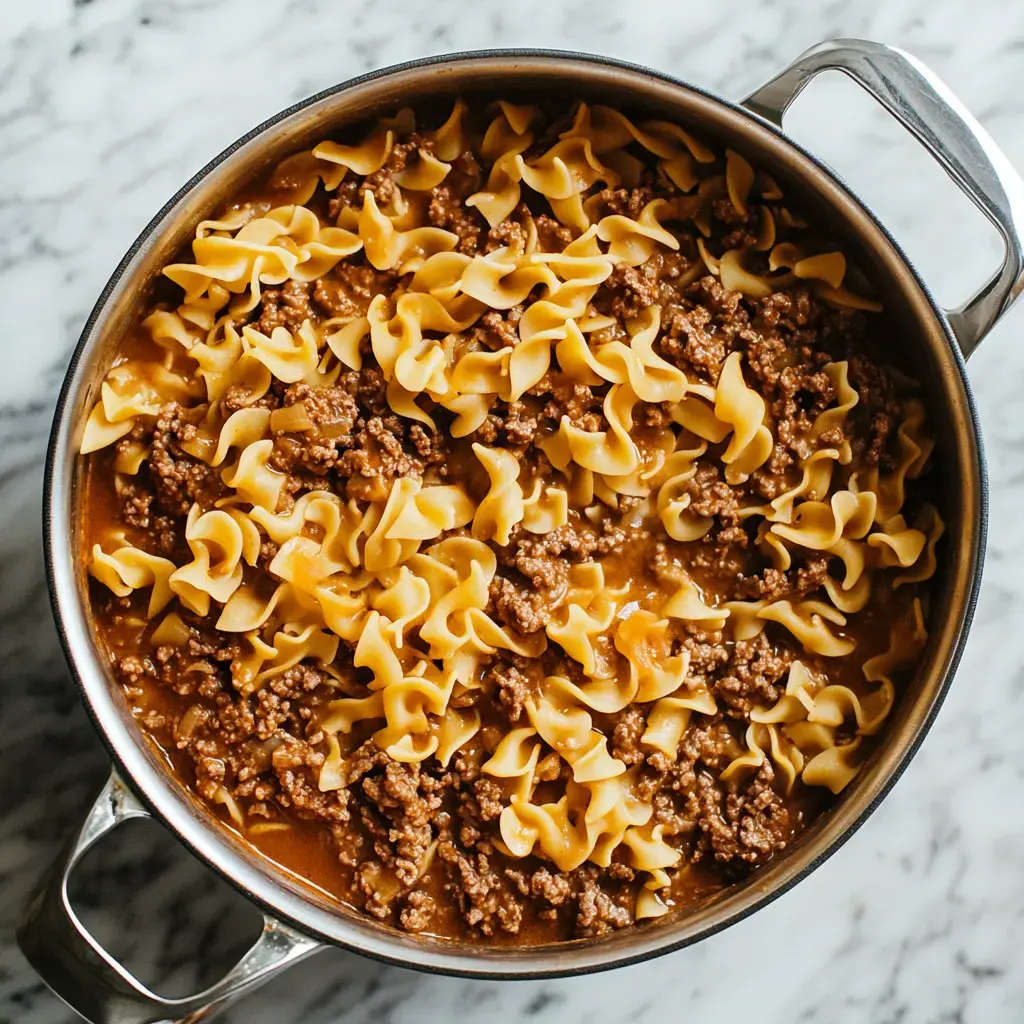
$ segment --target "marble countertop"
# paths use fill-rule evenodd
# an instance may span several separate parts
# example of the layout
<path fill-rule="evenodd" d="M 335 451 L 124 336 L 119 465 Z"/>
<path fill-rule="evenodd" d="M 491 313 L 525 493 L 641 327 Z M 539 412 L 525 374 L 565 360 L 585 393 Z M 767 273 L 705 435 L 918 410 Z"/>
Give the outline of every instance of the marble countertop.
<path fill-rule="evenodd" d="M 1024 6 L 1005 0 L 847 0 L 810 4 L 796 0 L 732 0 L 698 5 L 659 0 L 494 3 L 489 0 L 377 0 L 369 5 L 323 0 L 37 0 L 5 4 L 0 26 L 0 303 L 4 357 L 0 379 L 0 724 L 0 1024 L 57 1024 L 73 1017 L 39 982 L 13 944 L 13 920 L 32 882 L 82 817 L 105 776 L 107 759 L 64 668 L 46 600 L 39 527 L 42 460 L 54 400 L 77 334 L 108 275 L 149 217 L 194 171 L 248 128 L 307 94 L 367 70 L 422 55 L 489 46 L 545 46 L 605 53 L 667 71 L 739 98 L 811 43 L 836 35 L 864 36 L 900 45 L 930 64 L 983 122 L 1019 168 L 1024 164 Z M 1024 655 L 1012 640 L 1024 610 L 1024 432 L 1018 412 L 1024 388 L 1023 308 L 998 325 L 969 365 L 987 441 L 992 488 L 991 535 L 984 591 L 966 656 L 936 726 L 901 781 L 866 827 L 813 876 L 756 916 L 689 950 L 609 975 L 567 981 L 490 983 L 421 976 L 332 950 L 306 961 L 222 1015 L 231 1024 L 525 1020 L 545 1022 L 645 1020 L 677 1015 L 694 1024 L 739 1019 L 836 1024 L 1000 1024 L 1024 1019 Z M 1000 253 L 992 231 L 920 151 L 850 83 L 832 77 L 813 86 L 794 108 L 786 128 L 830 161 L 858 188 L 906 247 L 942 300 L 953 305 L 990 273 Z M 200 949 L 222 966 L 251 938 L 252 917 L 231 892 L 152 827 L 120 835 L 86 866 L 76 896 L 100 937 L 164 989 L 184 992 L 197 982 L 193 966 Z"/>

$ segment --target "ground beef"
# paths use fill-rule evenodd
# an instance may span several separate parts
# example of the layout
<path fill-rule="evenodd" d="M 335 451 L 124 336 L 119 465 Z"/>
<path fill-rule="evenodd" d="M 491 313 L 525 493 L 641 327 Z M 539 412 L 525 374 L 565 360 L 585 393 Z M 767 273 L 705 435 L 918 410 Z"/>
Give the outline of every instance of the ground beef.
<path fill-rule="evenodd" d="M 444 184 L 449 187 L 453 195 L 463 200 L 480 190 L 484 183 L 484 172 L 476 156 L 471 150 L 466 149 L 452 162 L 452 167 L 445 179 Z"/>
<path fill-rule="evenodd" d="M 484 248 L 486 252 L 492 252 L 497 249 L 504 248 L 516 253 L 524 252 L 527 244 L 528 234 L 522 220 L 530 216 L 529 208 L 520 205 L 509 218 L 489 230 L 487 236 Z"/>
<path fill-rule="evenodd" d="M 355 435 L 353 447 L 343 453 L 337 464 L 337 474 L 345 480 L 348 497 L 360 500 L 380 500 L 387 497 L 394 480 L 407 477 L 422 478 L 424 461 L 408 449 L 416 447 L 407 443 L 409 426 L 394 414 L 382 417 L 372 417 L 366 422 L 366 426 Z"/>
<path fill-rule="evenodd" d="M 383 862 L 392 866 L 400 882 L 408 886 L 417 880 L 422 870 L 422 862 L 435 836 L 432 824 L 442 803 L 439 791 L 444 783 L 422 771 L 419 765 L 387 760 L 383 772 L 364 775 L 361 784 L 362 794 L 366 801 L 360 808 L 365 823 L 374 837 L 374 850 Z"/>
<path fill-rule="evenodd" d="M 708 642 L 704 639 L 689 637 L 684 641 L 684 647 L 689 654 L 689 665 L 688 680 L 692 680 L 692 685 L 702 685 L 710 687 L 714 676 L 729 660 L 729 653 L 726 645 L 720 642 Z"/>
<path fill-rule="evenodd" d="M 721 469 L 717 465 L 705 463 L 697 466 L 695 475 L 684 485 L 685 491 L 691 498 L 689 509 L 698 516 L 716 518 L 725 526 L 734 525 L 737 520 L 737 513 L 743 506 L 743 491 L 727 483 L 724 478 Z"/>
<path fill-rule="evenodd" d="M 567 417 L 570 423 L 584 430 L 593 431 L 604 429 L 607 425 L 601 410 L 603 403 L 603 395 L 594 392 L 589 385 L 577 383 L 560 383 L 555 381 L 550 388 L 551 399 L 544 410 L 544 416 L 555 425 L 561 422 L 563 417 Z"/>
<path fill-rule="evenodd" d="M 576 896 L 578 910 L 575 925 L 575 934 L 579 937 L 599 936 L 632 924 L 633 920 L 632 904 L 633 900 L 632 894 L 626 889 L 612 893 L 604 886 L 598 872 L 592 868 L 584 868 L 577 872 L 581 887 Z"/>
<path fill-rule="evenodd" d="M 292 332 L 297 331 L 306 320 L 316 323 L 317 317 L 310 302 L 310 284 L 289 280 L 283 286 L 266 288 L 261 293 L 261 302 L 259 318 L 256 324 L 258 330 L 269 336 L 276 328 L 284 328 Z"/>
<path fill-rule="evenodd" d="M 206 510 L 227 492 L 217 469 L 195 459 L 184 452 L 181 445 L 195 438 L 197 431 L 195 425 L 185 417 L 180 406 L 173 403 L 164 407 L 157 418 L 153 432 L 148 465 L 154 488 L 154 496 L 157 506 L 170 516 L 185 517 L 195 502 Z"/>
<path fill-rule="evenodd" d="M 483 678 L 485 685 L 494 688 L 501 706 L 513 724 L 523 718 L 526 702 L 534 693 L 534 688 L 528 675 L 523 669 L 512 662 L 502 658 L 494 661 Z"/>
<path fill-rule="evenodd" d="M 790 826 L 789 813 L 783 800 L 774 788 L 774 770 L 769 762 L 764 762 L 751 783 L 740 793 L 726 793 L 710 776 L 703 774 L 698 777 L 695 800 L 701 812 L 697 822 L 702 836 L 700 850 L 718 862 L 734 870 L 761 863 L 786 846 Z"/>
<path fill-rule="evenodd" d="M 500 824 L 518 787 L 530 782 L 538 805 L 568 799 L 574 828 L 587 812 L 579 767 L 553 747 L 537 707 L 557 676 L 597 694 L 593 704 L 565 710 L 625 768 L 631 794 L 650 808 L 650 826 L 681 856 L 671 895 L 683 906 L 743 876 L 783 850 L 812 816 L 808 789 L 789 794 L 770 757 L 756 769 L 720 775 L 744 751 L 751 714 L 781 699 L 795 657 L 828 679 L 827 661 L 805 652 L 777 622 L 744 641 L 720 624 L 668 617 L 644 668 L 634 669 L 613 641 L 618 623 L 638 609 L 657 614 L 679 586 L 695 585 L 708 603 L 821 599 L 834 557 L 793 545 L 791 566 L 780 570 L 763 540 L 763 507 L 800 483 L 803 461 L 818 448 L 850 449 L 834 474 L 843 487 L 856 467 L 894 468 L 905 409 L 904 386 L 870 356 L 899 350 L 863 314 L 829 305 L 815 282 L 798 282 L 759 299 L 727 291 L 700 254 L 738 247 L 752 272 L 767 273 L 769 253 L 757 247 L 767 183 L 759 174 L 744 211 L 728 196 L 720 163 L 700 168 L 702 184 L 683 194 L 654 158 L 641 168 L 601 152 L 628 185 L 598 189 L 583 200 L 586 218 L 639 217 L 652 203 L 679 246 L 657 245 L 645 261 L 620 260 L 574 319 L 613 318 L 587 335 L 589 346 L 629 345 L 635 318 L 661 307 L 654 352 L 684 372 L 690 385 L 715 385 L 730 354 L 741 353 L 744 378 L 762 396 L 773 440 L 770 456 L 748 476 L 727 472 L 721 458 L 731 439 L 709 443 L 680 492 L 688 515 L 711 521 L 700 538 L 674 541 L 658 513 L 657 487 L 672 444 L 691 444 L 672 402 L 634 404 L 631 435 L 643 458 L 642 471 L 623 480 L 581 466 L 559 471 L 552 437 L 565 423 L 590 435 L 611 429 L 604 410 L 612 385 L 598 374 L 574 378 L 562 369 L 560 328 L 546 338 L 548 369 L 524 394 L 485 395 L 486 413 L 468 436 L 453 437 L 452 396 L 430 389 L 416 396 L 420 420 L 397 416 L 370 337 L 359 342 L 360 370 L 339 363 L 322 345 L 325 374 L 256 391 L 244 375 L 208 403 L 203 375 L 194 377 L 197 394 L 137 419 L 115 448 L 92 457 L 112 500 L 102 511 L 132 544 L 184 566 L 196 556 L 184 536 L 189 509 L 238 508 L 222 479 L 238 451 L 216 468 L 192 453 L 208 443 L 206 424 L 251 406 L 272 412 L 270 469 L 283 475 L 279 514 L 309 491 L 329 491 L 366 514 L 366 528 L 352 543 L 364 545 L 397 481 L 462 485 L 479 502 L 489 485 L 473 443 L 513 453 L 524 497 L 554 484 L 571 494 L 567 523 L 542 536 L 515 523 L 505 546 L 490 542 L 485 612 L 518 649 L 547 642 L 538 657 L 527 658 L 482 635 L 447 682 L 447 718 L 417 740 L 438 743 L 436 752 L 412 762 L 375 717 L 328 737 L 338 699 L 373 697 L 378 680 L 348 631 L 329 667 L 311 657 L 291 665 L 287 652 L 324 591 L 300 588 L 257 631 L 219 632 L 220 600 L 201 616 L 178 602 L 150 620 L 147 587 L 122 598 L 93 583 L 95 617 L 111 644 L 112 664 L 135 714 L 199 793 L 226 815 L 292 827 L 295 849 L 334 852 L 338 896 L 406 932 L 520 940 L 598 937 L 633 924 L 638 891 L 648 880 L 623 845 L 597 863 L 560 871 L 537 846 L 523 859 L 506 855 Z M 492 227 L 469 198 L 487 187 L 494 163 L 466 148 L 438 187 L 417 192 L 401 182 L 435 141 L 401 114 L 380 168 L 364 177 L 349 171 L 329 193 L 321 177 L 307 202 L 322 223 L 350 227 L 370 195 L 384 212 L 451 232 L 440 266 L 503 249 L 512 257 L 561 252 L 581 234 L 552 215 L 565 210 L 526 186 L 508 218 Z M 250 312 L 233 303 L 216 314 L 266 334 L 309 326 L 324 339 L 384 298 L 391 313 L 427 254 L 413 247 L 396 267 L 380 271 L 359 251 L 313 280 L 265 284 Z M 523 343 L 525 310 L 551 290 L 540 283 L 518 303 L 484 311 L 463 330 L 422 329 L 425 350 L 437 346 L 448 366 L 465 354 L 514 353 Z M 600 563 L 605 585 L 593 608 L 614 596 L 613 623 L 591 638 L 600 668 L 596 681 L 548 635 L 586 564 Z M 651 737 L 651 678 L 678 657 L 689 665 L 673 695 L 710 692 L 717 710 L 692 714 L 674 750 L 660 750 Z M 511 728 L 523 730 L 532 779 L 494 777 L 487 763 Z M 247 589 L 267 601 L 282 581 L 269 567 L 282 547 L 263 529 L 255 564 L 241 567 Z M 814 425 L 839 400 L 827 365 L 845 358 L 858 401 L 843 422 L 823 432 Z M 369 587 L 390 622 L 380 588 L 400 579 L 397 568 L 378 577 L 360 568 L 318 581 L 333 594 Z M 415 675 L 434 652 L 420 628 L 430 609 L 405 628 L 399 673 Z M 572 127 L 572 117 L 549 122 L 537 114 L 522 157 L 534 161 Z M 307 156 L 271 181 L 276 192 L 309 185 Z M 498 107 L 469 117 L 463 135 L 477 147 Z M 473 520 L 422 540 L 421 553 L 437 541 L 481 535 Z M 339 788 L 319 789 L 323 767 L 342 756 Z M 447 751 L 448 729 L 478 726 L 459 749 Z M 770 210 L 782 238 L 795 215 L 772 203 Z M 447 625 L 458 636 L 475 622 L 456 608 Z M 135 474 L 114 471 L 143 450 L 148 454 Z M 327 527 L 309 521 L 301 536 L 316 543 Z M 631 686 L 633 702 L 608 701 L 608 691 Z M 273 205 L 271 195 L 248 204 L 259 216 Z M 871 610 L 887 635 L 889 605 Z M 270 856 L 287 845 L 280 835 L 267 845 Z"/>
<path fill-rule="evenodd" d="M 310 430 L 298 432 L 275 432 L 273 453 L 270 464 L 273 468 L 286 473 L 302 471 L 321 476 L 336 466 L 341 452 L 354 444 L 351 432 L 359 416 L 359 407 L 353 394 L 343 384 L 314 388 L 304 383 L 298 383 L 285 390 L 281 405 L 284 409 L 300 403 L 313 426 Z"/>
<path fill-rule="evenodd" d="M 414 422 L 408 429 L 407 439 L 415 450 L 417 456 L 425 467 L 438 466 L 440 475 L 446 475 L 447 469 L 445 468 L 448 454 L 448 448 L 445 436 L 438 431 Z"/>
<path fill-rule="evenodd" d="M 406 931 L 415 933 L 423 931 L 431 924 L 435 911 L 435 902 L 429 894 L 414 890 L 405 897 L 404 904 L 399 916 L 399 925 Z"/>
<path fill-rule="evenodd" d="M 377 366 L 365 366 L 359 371 L 349 371 L 339 376 L 338 385 L 353 395 L 360 410 L 360 419 L 372 416 L 383 416 L 391 412 L 386 399 L 386 383 L 382 372 Z"/>
<path fill-rule="evenodd" d="M 849 360 L 849 377 L 851 385 L 862 398 L 854 412 L 856 422 L 865 425 L 867 437 L 863 443 L 857 439 L 855 445 L 867 465 L 877 465 L 883 470 L 892 469 L 897 451 L 893 443 L 897 428 L 904 418 L 902 407 L 897 399 L 891 378 L 880 370 L 878 366 L 861 356 L 854 355 Z"/>
<path fill-rule="evenodd" d="M 472 330 L 472 344 L 495 352 L 506 347 L 514 347 L 519 341 L 518 324 L 523 312 L 523 306 L 518 304 L 503 312 L 493 311 L 483 314 L 478 325 Z M 521 403 L 510 403 L 517 406 Z"/>
<path fill-rule="evenodd" d="M 472 435 L 472 441 L 486 445 L 507 448 L 521 461 L 528 462 L 535 479 L 543 480 L 550 477 L 552 470 L 544 453 L 532 445 L 539 435 L 541 427 L 541 415 L 533 406 L 521 401 L 506 403 L 499 400 L 483 423 Z"/>
<path fill-rule="evenodd" d="M 599 195 L 599 201 L 609 214 L 625 216 L 635 220 L 639 217 L 643 210 L 654 198 L 654 191 L 649 187 L 631 189 L 621 188 L 603 190 Z"/>
<path fill-rule="evenodd" d="M 770 707 L 782 696 L 785 676 L 795 654 L 787 648 L 779 649 L 768 637 L 767 632 L 763 632 L 750 640 L 738 641 L 733 645 L 725 674 L 716 680 L 713 688 L 715 695 L 729 710 L 730 714 L 746 720 L 753 707 Z"/>
<path fill-rule="evenodd" d="M 487 226 L 475 209 L 465 206 L 462 199 L 455 193 L 450 185 L 442 185 L 432 189 L 428 212 L 431 224 L 453 232 L 459 237 L 458 250 L 465 253 L 474 253 L 479 249 L 481 233 Z"/>
<path fill-rule="evenodd" d="M 344 791 L 324 793 L 320 791 L 317 781 L 325 756 L 308 744 L 294 740 L 290 740 L 273 750 L 272 763 L 280 784 L 280 789 L 275 798 L 282 808 L 294 810 L 299 818 L 308 817 L 327 821 L 346 822 L 350 813 L 346 805 L 351 795 Z"/>
<path fill-rule="evenodd" d="M 351 390 L 351 378 L 347 378 L 342 386 L 336 385 L 314 388 L 304 383 L 294 384 L 286 390 L 282 404 L 285 408 L 301 403 L 317 434 L 327 433 L 331 436 L 343 436 L 349 434 L 360 415 L 359 406 Z"/>
<path fill-rule="evenodd" d="M 486 936 L 493 936 L 503 932 L 512 935 L 518 934 L 523 916 L 522 905 L 511 890 L 509 882 L 492 864 L 491 860 L 484 852 L 471 855 L 460 852 L 459 846 L 443 831 L 438 847 L 438 855 L 445 865 L 448 880 L 444 891 L 458 907 L 466 924 Z"/>
<path fill-rule="evenodd" d="M 602 311 L 627 320 L 638 316 L 653 304 L 678 311 L 677 303 L 681 301 L 680 286 L 690 275 L 691 269 L 697 265 L 696 259 L 681 252 L 659 251 L 639 267 L 617 266 L 604 284 L 607 297 L 601 304 Z M 671 330 L 672 317 L 666 317 L 662 324 L 663 329 Z"/>
<path fill-rule="evenodd" d="M 502 622 L 523 634 L 534 633 L 544 629 L 551 620 L 552 606 L 543 592 L 518 585 L 509 578 L 497 575 L 490 584 L 490 594 L 496 615 Z M 564 566 L 565 563 L 551 563 Z"/>
<path fill-rule="evenodd" d="M 745 599 L 761 599 L 771 602 L 785 599 L 798 600 L 822 588 L 828 578 L 829 556 L 811 555 L 801 564 L 787 571 L 768 566 L 761 573 L 739 578 L 736 583 L 737 595 Z"/>
<path fill-rule="evenodd" d="M 699 722 L 685 733 L 680 746 L 679 756 L 681 763 L 702 766 L 713 771 L 719 771 L 730 763 L 734 755 L 736 742 L 727 722 L 720 716 L 707 721 Z"/>
<path fill-rule="evenodd" d="M 629 766 L 644 761 L 645 753 L 641 746 L 640 739 L 646 727 L 647 712 L 643 707 L 633 706 L 619 713 L 612 734 L 610 749 L 613 756 Z"/>
<path fill-rule="evenodd" d="M 592 560 L 595 555 L 604 556 L 620 548 L 631 534 L 635 536 L 639 531 L 628 531 L 607 518 L 602 520 L 599 527 L 575 517 L 570 522 L 545 535 L 537 535 L 524 531 L 514 531 L 511 545 L 502 551 L 499 557 L 504 563 L 514 567 L 531 580 L 546 582 L 548 591 L 560 588 L 563 570 L 553 568 L 553 559 L 559 559 L 562 563 Z"/>
<path fill-rule="evenodd" d="M 614 294 L 609 307 L 611 315 L 631 319 L 656 302 L 659 294 L 656 270 L 645 264 L 638 268 L 622 265 L 615 267 L 606 284 Z"/>
<path fill-rule="evenodd" d="M 532 414 L 530 409 L 524 402 L 512 402 L 508 405 L 499 429 L 504 436 L 506 443 L 512 446 L 528 446 L 536 439 L 538 428 L 538 417 Z"/>
<path fill-rule="evenodd" d="M 573 241 L 573 231 L 545 213 L 534 218 L 534 225 L 536 229 L 538 238 L 538 246 L 542 252 L 560 252 Z"/>
<path fill-rule="evenodd" d="M 709 381 L 716 382 L 719 369 L 726 355 L 726 342 L 724 337 L 708 330 L 713 318 L 709 310 L 703 306 L 697 305 L 691 308 L 670 307 L 664 319 L 664 332 L 660 339 L 660 348 L 665 357 L 683 366 L 691 368 Z"/>
<path fill-rule="evenodd" d="M 313 297 L 316 303 L 328 316 L 349 319 L 365 314 L 374 296 L 388 293 L 388 276 L 365 264 L 343 262 L 338 264 L 327 274 L 315 282 Z"/>
<path fill-rule="evenodd" d="M 372 192 L 379 207 L 390 203 L 395 191 L 395 176 L 405 170 L 412 156 L 423 144 L 423 140 L 417 133 L 413 133 L 407 141 L 399 142 L 392 146 L 383 165 L 376 171 L 366 176 L 359 186 L 359 193 Z"/>
<path fill-rule="evenodd" d="M 154 496 L 152 492 L 133 482 L 128 482 L 122 489 L 121 496 L 123 503 L 121 516 L 124 522 L 137 529 L 146 530 L 150 528 L 152 518 L 151 512 Z"/>
<path fill-rule="evenodd" d="M 539 868 L 531 877 L 529 881 L 529 895 L 542 899 L 554 907 L 564 906 L 572 896 L 572 886 L 568 879 L 562 875 L 552 874 L 547 868 Z"/>

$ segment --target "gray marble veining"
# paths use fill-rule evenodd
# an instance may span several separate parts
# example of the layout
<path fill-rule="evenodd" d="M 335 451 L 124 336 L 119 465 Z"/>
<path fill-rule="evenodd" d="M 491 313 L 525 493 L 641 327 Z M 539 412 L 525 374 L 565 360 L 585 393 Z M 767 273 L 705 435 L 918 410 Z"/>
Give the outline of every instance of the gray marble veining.
<path fill-rule="evenodd" d="M 489 0 L 377 0 L 373 4 L 322 0 L 7 0 L 0 21 L 0 298 L 4 358 L 0 375 L 0 700 L 0 1022 L 59 1024 L 71 1016 L 38 982 L 13 945 L 12 922 L 27 888 L 81 816 L 104 777 L 106 758 L 65 673 L 46 602 L 39 537 L 41 467 L 52 406 L 73 343 L 108 274 L 155 210 L 201 165 L 254 124 L 305 95 L 363 71 L 420 55 L 485 46 L 547 46 L 604 53 L 663 69 L 733 97 L 740 97 L 804 47 L 829 35 L 867 36 L 903 46 L 931 64 L 985 124 L 1018 167 L 1024 163 L 1024 9 L 1008 0 L 850 0 L 811 4 L 797 0 L 750 0 L 698 5 L 656 0 L 493 3 Z M 607 976 L 556 982 L 486 983 L 427 977 L 330 951 L 300 965 L 223 1015 L 232 1024 L 529 1020 L 544 1022 L 625 1021 L 684 1016 L 695 1024 L 740 1019 L 857 1024 L 1009 1024 L 1024 1018 L 1024 657 L 1016 644 L 1024 608 L 1024 541 L 1019 512 L 1024 494 L 1024 349 L 1017 340 L 1024 312 L 1016 310 L 993 332 L 969 367 L 986 433 L 992 486 L 991 542 L 983 599 L 957 683 L 920 754 L 870 823 L 818 872 L 757 916 L 687 951 Z M 943 299 L 953 304 L 991 271 L 999 250 L 979 216 L 891 123 L 849 84 L 823 80 L 797 103 L 787 128 L 834 164 L 873 204 Z M 196 951 L 206 950 L 223 965 L 243 944 L 252 920 L 211 876 L 167 844 L 155 826 L 104 847 L 80 885 L 83 905 L 117 881 L 125 899 L 106 916 L 91 914 L 102 937 L 178 992 L 194 984 Z"/>

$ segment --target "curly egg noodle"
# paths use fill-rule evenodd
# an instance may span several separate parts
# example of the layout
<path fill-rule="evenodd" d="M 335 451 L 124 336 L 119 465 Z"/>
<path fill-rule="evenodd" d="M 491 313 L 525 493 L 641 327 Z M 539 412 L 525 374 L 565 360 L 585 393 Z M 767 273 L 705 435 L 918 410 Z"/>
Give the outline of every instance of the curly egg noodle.
<path fill-rule="evenodd" d="M 284 205 L 245 203 L 197 226 L 190 258 L 164 268 L 181 301 L 152 308 L 142 325 L 158 357 L 124 359 L 107 373 L 81 439 L 83 454 L 114 446 L 119 479 L 143 473 L 151 457 L 146 429 L 170 402 L 184 409 L 193 428 L 182 446 L 191 458 L 217 470 L 226 496 L 191 507 L 182 531 L 187 559 L 136 546 L 125 529 L 106 529 L 91 547 L 88 572 L 119 598 L 142 590 L 153 647 L 182 647 L 197 616 L 239 641 L 230 683 L 245 698 L 298 664 L 313 664 L 339 688 L 321 710 L 317 784 L 322 794 L 345 790 L 354 737 L 368 737 L 394 762 L 451 764 L 491 720 L 486 670 L 497 655 L 539 665 L 545 652 L 558 647 L 573 670 L 535 679 L 518 726 L 490 736 L 480 770 L 503 787 L 492 843 L 507 858 L 539 857 L 561 871 L 620 863 L 637 871 L 636 919 L 666 913 L 672 877 L 687 866 L 681 837 L 667 833 L 639 765 L 612 755 L 607 719 L 634 706 L 643 712 L 641 751 L 670 766 L 691 727 L 726 712 L 704 673 L 690 672 L 694 638 L 733 646 L 766 634 L 802 651 L 780 683 L 781 698 L 748 708 L 718 780 L 736 788 L 768 765 L 780 793 L 801 785 L 839 793 L 855 777 L 897 698 L 901 674 L 915 666 L 927 638 L 919 585 L 933 577 L 943 522 L 933 506 L 905 501 L 932 450 L 921 403 L 907 381 L 891 460 L 868 459 L 850 444 L 860 397 L 845 358 L 822 365 L 833 399 L 811 422 L 785 487 L 738 510 L 736 517 L 761 563 L 785 574 L 813 552 L 828 560 L 820 588 L 783 597 L 720 599 L 682 565 L 671 588 L 639 590 L 605 558 L 574 563 L 542 629 L 523 633 L 496 615 L 493 597 L 501 550 L 526 533 L 542 540 L 574 522 L 624 516 L 679 552 L 696 550 L 716 536 L 716 517 L 694 499 L 698 472 L 710 464 L 735 488 L 768 468 L 779 441 L 775 408 L 764 399 L 742 339 L 700 373 L 665 354 L 660 301 L 620 318 L 598 310 L 594 297 L 610 277 L 680 250 L 680 224 L 694 231 L 698 244 L 676 287 L 710 276 L 744 302 L 799 288 L 851 317 L 880 309 L 837 251 L 822 249 L 772 181 L 736 152 L 717 153 L 676 125 L 581 103 L 560 133 L 546 132 L 539 109 L 501 102 L 478 130 L 461 100 L 439 128 L 419 132 L 420 145 L 386 189 L 364 188 L 326 218 L 309 201 L 379 172 L 416 123 L 408 110 L 380 123 L 356 146 L 328 141 L 284 161 L 270 181 Z M 398 418 L 466 442 L 466 462 L 487 488 L 473 488 L 461 474 L 406 476 L 356 497 L 331 485 L 297 491 L 274 459 L 276 438 L 316 430 L 307 408 L 265 401 L 280 384 L 322 389 L 372 364 L 384 375 L 387 405 Z M 352 260 L 394 276 L 395 290 L 369 296 L 362 313 L 261 330 L 257 317 L 265 289 L 319 280 Z M 551 465 L 545 476 L 526 466 L 515 449 L 474 440 L 497 404 L 545 396 L 555 378 L 600 396 L 596 415 L 562 418 L 535 442 Z M 485 170 L 480 187 L 463 204 L 496 230 L 515 217 L 523 230 L 485 252 L 464 252 L 458 233 L 431 223 L 426 207 L 468 150 Z M 880 594 L 909 588 L 885 649 L 863 656 L 853 626 Z M 632 214 L 608 211 L 607 190 L 634 188 L 653 174 L 672 198 L 656 197 Z M 470 343 L 482 316 L 516 309 L 520 314 L 501 348 Z M 572 239 L 556 249 L 531 212 L 544 208 Z M 716 208 L 744 227 L 724 246 L 711 218 Z M 244 829 L 251 824 L 226 785 L 216 795 Z M 341 685 L 347 665 L 361 671 L 362 692 Z M 838 660 L 855 659 L 861 679 L 833 673 Z M 643 416 L 650 405 L 666 411 L 659 426 Z M 538 772 L 555 754 L 559 770 Z"/>

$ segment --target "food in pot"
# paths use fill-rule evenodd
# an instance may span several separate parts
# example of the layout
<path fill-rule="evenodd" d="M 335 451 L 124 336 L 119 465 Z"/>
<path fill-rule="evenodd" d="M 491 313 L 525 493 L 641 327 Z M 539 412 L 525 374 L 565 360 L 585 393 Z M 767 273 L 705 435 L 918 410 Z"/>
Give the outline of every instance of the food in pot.
<path fill-rule="evenodd" d="M 733 150 L 718 151 L 679 126 L 581 102 L 562 114 L 505 102 L 474 109 L 459 101 L 446 119 L 403 110 L 359 135 L 291 156 L 197 228 L 191 252 L 167 268 L 103 385 L 83 434 L 91 602 L 97 630 L 135 714 L 188 786 L 262 852 L 344 902 L 408 931 L 526 943 L 598 935 L 699 902 L 779 855 L 858 774 L 924 647 L 928 588 L 944 523 L 923 488 L 933 446 L 916 384 L 884 364 L 889 324 L 868 283 L 821 226 L 807 223 L 776 182 Z"/>

